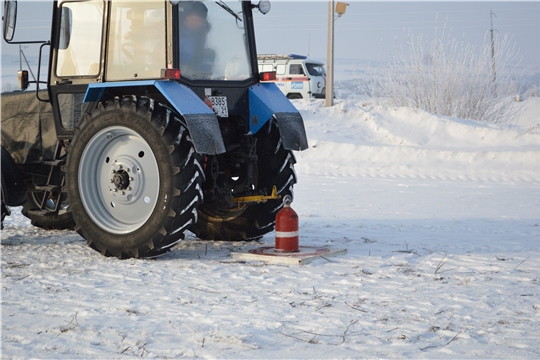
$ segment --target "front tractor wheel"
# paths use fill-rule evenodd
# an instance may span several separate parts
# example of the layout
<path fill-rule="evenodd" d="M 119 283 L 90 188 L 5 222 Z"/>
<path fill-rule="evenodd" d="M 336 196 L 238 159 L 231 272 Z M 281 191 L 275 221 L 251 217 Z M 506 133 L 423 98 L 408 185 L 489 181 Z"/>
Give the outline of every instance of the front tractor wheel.
<path fill-rule="evenodd" d="M 121 258 L 140 257 L 155 257 L 165 252 L 184 236 L 185 229 L 197 220 L 196 208 L 202 200 L 201 184 L 204 176 L 200 163 L 200 155 L 196 154 L 185 125 L 171 110 L 147 98 L 126 97 L 102 104 L 82 121 L 68 152 L 66 180 L 70 205 L 76 224 L 77 231 L 91 247 L 105 255 Z"/>
<path fill-rule="evenodd" d="M 64 199 L 59 206 L 60 208 L 57 213 L 55 210 L 57 206 L 58 194 L 44 191 L 38 191 L 33 187 L 26 192 L 27 200 L 22 209 L 21 214 L 30 219 L 33 226 L 48 230 L 65 230 L 63 229 L 73 230 L 75 226 L 72 215 L 69 211 L 68 204 L 68 200 Z M 35 211 L 41 209 L 41 211 Z"/>

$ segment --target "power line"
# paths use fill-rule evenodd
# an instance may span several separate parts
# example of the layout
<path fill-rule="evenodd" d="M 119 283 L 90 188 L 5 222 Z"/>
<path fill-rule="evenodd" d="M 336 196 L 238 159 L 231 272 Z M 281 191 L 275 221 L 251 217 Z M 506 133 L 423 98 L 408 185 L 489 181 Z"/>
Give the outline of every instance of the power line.
<path fill-rule="evenodd" d="M 483 13 L 487 10 L 483 9 L 475 10 L 469 10 L 465 9 L 461 10 L 441 10 L 419 11 L 395 11 L 373 12 L 355 12 L 354 7 L 349 10 L 348 15 L 354 16 L 355 15 L 364 15 L 368 16 L 375 15 L 403 14 L 434 14 L 457 13 L 468 13 L 479 12 Z M 286 14 L 280 15 L 282 14 L 276 15 L 274 14 L 273 18 L 289 18 L 312 17 L 310 18 L 319 17 L 323 18 L 327 16 L 324 14 L 319 14 L 315 15 L 311 14 L 296 14 L 292 15 Z M 531 10 L 536 10 L 540 11 L 540 6 L 536 8 L 497 8 L 497 11 L 508 11 Z"/>
<path fill-rule="evenodd" d="M 440 23 L 477 23 L 483 21 L 478 19 L 463 20 L 443 19 L 435 19 L 433 20 L 416 20 L 412 21 L 406 20 L 402 21 L 405 23 L 409 23 L 414 24 L 419 23 L 431 23 L 435 22 Z M 540 17 L 534 17 L 532 18 L 498 18 L 498 22 L 520 21 L 535 20 L 540 20 Z M 397 21 L 371 21 L 369 22 L 362 22 L 362 24 L 395 24 Z M 358 25 L 358 21 L 354 22 L 348 21 L 342 21 L 340 26 L 353 25 Z M 540 25 L 539 23 L 534 23 L 534 25 Z"/>
<path fill-rule="evenodd" d="M 414 24 L 437 23 L 447 24 L 464 23 L 478 23 L 482 21 L 477 19 L 473 20 L 453 20 L 447 19 L 445 20 L 431 20 L 409 21 L 403 21 L 402 23 Z M 540 20 L 540 16 L 539 18 L 534 18 L 512 19 L 499 19 L 498 18 L 499 22 L 520 21 L 521 22 L 525 20 Z M 372 25 L 375 24 L 395 24 L 397 21 L 385 21 L 383 22 L 362 22 L 362 24 Z M 342 22 L 340 26 L 353 25 L 358 25 L 358 22 Z M 532 23 L 531 25 L 540 25 L 539 23 Z"/>
<path fill-rule="evenodd" d="M 326 31 L 325 29 L 321 29 L 318 27 L 307 27 L 300 24 L 297 26 L 286 26 L 286 27 L 278 25 L 274 27 L 268 26 L 256 26 L 256 30 L 288 31 L 294 30 L 297 31 Z M 347 31 L 356 30 L 392 30 L 415 29 L 434 29 L 434 26 L 413 26 L 401 25 L 403 26 L 383 27 L 347 27 Z M 464 29 L 485 28 L 487 25 L 464 25 L 460 26 L 446 26 L 446 28 L 450 30 L 457 29 Z M 521 27 L 538 26 L 538 24 L 518 24 L 514 25 L 511 25 L 511 27 Z M 531 33 L 537 35 L 539 33 Z"/>
<path fill-rule="evenodd" d="M 481 13 L 485 13 L 486 9 L 479 9 L 477 10 L 473 9 L 451 10 L 440 10 L 418 11 L 406 11 L 400 12 L 402 11 L 374 12 L 355 12 L 356 8 L 351 11 L 352 16 L 353 15 L 363 14 L 368 15 L 374 15 L 397 14 L 434 14 L 438 13 L 442 14 L 447 13 L 473 13 L 477 12 Z M 540 10 L 540 6 L 535 8 L 497 8 L 497 11 L 510 11 L 531 10 Z M 476 4 L 481 4 L 480 2 Z"/>

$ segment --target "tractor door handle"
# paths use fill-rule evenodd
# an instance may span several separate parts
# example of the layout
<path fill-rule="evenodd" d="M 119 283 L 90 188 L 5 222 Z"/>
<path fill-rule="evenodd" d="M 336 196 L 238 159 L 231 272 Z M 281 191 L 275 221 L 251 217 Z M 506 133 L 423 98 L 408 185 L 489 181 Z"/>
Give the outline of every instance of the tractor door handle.
<path fill-rule="evenodd" d="M 68 79 L 64 79 L 57 81 L 56 84 L 59 85 L 68 85 L 72 84 L 72 81 Z"/>

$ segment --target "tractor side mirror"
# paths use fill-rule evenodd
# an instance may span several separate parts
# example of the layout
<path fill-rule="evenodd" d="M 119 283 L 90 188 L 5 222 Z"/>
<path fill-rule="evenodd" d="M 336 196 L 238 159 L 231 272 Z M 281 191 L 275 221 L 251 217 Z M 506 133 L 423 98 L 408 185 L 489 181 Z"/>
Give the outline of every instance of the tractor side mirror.
<path fill-rule="evenodd" d="M 271 5 L 270 1 L 264 0 L 262 1 L 260 1 L 258 5 L 259 10 L 263 15 L 267 14 L 270 10 L 271 9 Z"/>
<path fill-rule="evenodd" d="M 5 0 L 4 3 L 3 29 L 3 34 L 5 42 L 11 42 L 14 36 L 16 23 L 17 13 L 17 0 Z"/>
<path fill-rule="evenodd" d="M 270 1 L 266 0 L 262 0 L 256 5 L 252 5 L 252 8 L 255 8 L 259 10 L 259 12 L 265 15 L 270 11 L 271 7 Z"/>

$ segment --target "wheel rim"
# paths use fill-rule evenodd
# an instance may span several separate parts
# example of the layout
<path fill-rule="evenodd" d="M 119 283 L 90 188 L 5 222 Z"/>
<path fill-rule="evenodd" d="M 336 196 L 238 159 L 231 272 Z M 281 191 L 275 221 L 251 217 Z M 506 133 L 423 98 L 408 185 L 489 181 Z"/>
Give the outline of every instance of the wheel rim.
<path fill-rule="evenodd" d="M 87 144 L 80 159 L 78 175 L 79 192 L 83 206 L 92 220 L 103 229 L 111 233 L 122 234 L 132 232 L 138 229 L 150 218 L 157 204 L 159 189 L 159 167 L 150 145 L 135 131 L 125 127 L 117 126 L 104 129 L 95 135 Z"/>

